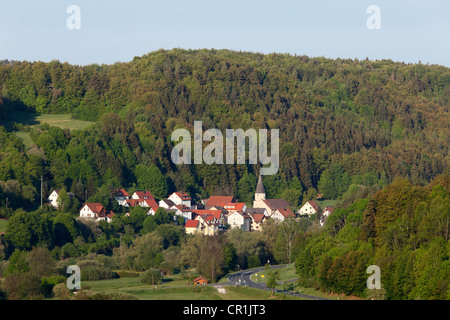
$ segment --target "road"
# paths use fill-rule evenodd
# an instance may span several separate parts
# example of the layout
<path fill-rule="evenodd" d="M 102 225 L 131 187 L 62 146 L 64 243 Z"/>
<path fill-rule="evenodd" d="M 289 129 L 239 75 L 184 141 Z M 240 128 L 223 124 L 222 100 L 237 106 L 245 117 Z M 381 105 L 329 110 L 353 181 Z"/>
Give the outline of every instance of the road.
<path fill-rule="evenodd" d="M 250 269 L 237 272 L 228 276 L 228 283 L 222 283 L 222 285 L 242 285 L 254 288 L 265 290 L 272 290 L 266 287 L 265 283 L 258 283 L 251 280 L 250 277 L 253 274 L 259 272 L 264 271 L 264 266 L 259 268 Z M 290 291 L 274 289 L 274 292 L 282 293 L 286 294 L 300 297 L 313 300 L 330 300 L 325 298 L 308 295 Z M 271 269 L 275 269 L 284 267 L 287 265 L 276 265 L 271 267 Z"/>

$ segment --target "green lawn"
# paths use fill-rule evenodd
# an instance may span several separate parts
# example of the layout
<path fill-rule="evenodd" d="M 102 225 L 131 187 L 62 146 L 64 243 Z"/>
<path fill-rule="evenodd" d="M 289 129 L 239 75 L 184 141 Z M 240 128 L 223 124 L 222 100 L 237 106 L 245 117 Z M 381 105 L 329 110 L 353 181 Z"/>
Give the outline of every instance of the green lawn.
<path fill-rule="evenodd" d="M 82 130 L 93 124 L 94 122 L 78 120 L 72 118 L 71 114 L 36 114 L 16 111 L 10 115 L 8 121 L 4 121 L 6 125 L 10 125 L 14 123 L 21 124 L 24 126 L 28 125 L 31 127 L 43 124 L 45 123 L 54 126 L 59 127 L 63 129 L 78 130 Z M 23 140 L 26 148 L 30 148 L 32 141 L 29 132 L 23 131 L 15 131 L 15 134 Z"/>
<path fill-rule="evenodd" d="M 6 232 L 6 230 L 8 222 L 7 220 L 0 219 L 0 233 L 5 232 Z"/>
<path fill-rule="evenodd" d="M 247 287 L 223 286 L 226 292 L 221 294 L 214 286 L 201 286 L 187 285 L 187 279 L 180 279 L 177 275 L 172 278 L 166 278 L 164 282 L 154 287 L 150 285 L 141 283 L 138 277 L 127 277 L 115 279 L 95 281 L 82 281 L 82 288 L 86 288 L 92 291 L 99 292 L 107 292 L 118 291 L 135 295 L 141 300 L 256 300 L 279 299 L 301 299 L 297 297 L 284 296 L 278 293 L 274 298 L 269 296 L 272 294 L 268 291 Z"/>

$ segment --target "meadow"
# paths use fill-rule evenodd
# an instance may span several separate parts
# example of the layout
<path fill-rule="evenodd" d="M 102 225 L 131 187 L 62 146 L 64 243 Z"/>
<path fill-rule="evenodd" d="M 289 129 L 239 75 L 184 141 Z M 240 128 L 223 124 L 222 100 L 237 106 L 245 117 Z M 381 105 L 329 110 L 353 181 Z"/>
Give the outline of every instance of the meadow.
<path fill-rule="evenodd" d="M 64 129 L 75 130 L 82 130 L 95 123 L 93 122 L 73 119 L 71 114 L 39 114 L 16 111 L 9 115 L 9 119 L 2 124 L 9 127 L 14 130 L 16 135 L 22 139 L 26 148 L 30 148 L 32 141 L 29 132 L 29 128 L 40 125 L 46 124 Z"/>

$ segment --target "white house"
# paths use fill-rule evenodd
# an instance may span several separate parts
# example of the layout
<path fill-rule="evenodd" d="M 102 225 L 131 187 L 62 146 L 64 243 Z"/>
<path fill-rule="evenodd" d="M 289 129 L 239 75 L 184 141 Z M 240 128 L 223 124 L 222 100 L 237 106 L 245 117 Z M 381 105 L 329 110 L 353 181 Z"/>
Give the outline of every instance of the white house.
<path fill-rule="evenodd" d="M 251 212 L 247 214 L 251 217 L 251 231 L 260 231 L 262 230 L 262 226 L 267 218 L 265 214 L 263 213 L 262 213 Z"/>
<path fill-rule="evenodd" d="M 193 214 L 192 210 L 188 207 L 183 205 L 175 205 L 170 208 L 176 210 L 175 213 L 176 216 L 182 216 L 185 220 L 186 223 L 187 221 L 188 220 L 192 220 L 193 218 Z"/>
<path fill-rule="evenodd" d="M 286 218 L 295 218 L 295 215 L 291 210 L 287 209 L 278 209 L 269 217 L 279 222 L 283 222 Z"/>
<path fill-rule="evenodd" d="M 99 203 L 86 203 L 80 210 L 80 218 L 86 218 L 93 219 L 104 218 L 106 214 L 105 208 Z"/>
<path fill-rule="evenodd" d="M 203 214 L 201 215 L 197 215 L 194 220 L 198 220 L 200 223 L 201 227 L 201 231 L 206 235 L 216 235 L 218 232 L 219 223 L 215 217 L 211 214 Z"/>
<path fill-rule="evenodd" d="M 201 228 L 201 224 L 199 220 L 187 220 L 185 224 L 185 230 L 186 234 L 194 234 L 202 231 Z"/>
<path fill-rule="evenodd" d="M 134 192 L 131 198 L 134 199 L 141 200 L 154 199 L 154 198 L 150 191 L 138 191 Z"/>
<path fill-rule="evenodd" d="M 334 207 L 328 206 L 326 207 L 325 207 L 323 212 L 320 218 L 319 225 L 321 226 L 325 225 L 327 218 L 333 213 L 334 209 Z"/>
<path fill-rule="evenodd" d="M 306 215 L 310 216 L 319 212 L 319 208 L 318 204 L 314 201 L 307 201 L 298 211 L 299 214 L 302 215 Z"/>
<path fill-rule="evenodd" d="M 183 192 L 173 192 L 168 198 L 168 200 L 170 200 L 177 205 L 183 205 L 188 207 L 191 208 L 191 198 L 187 193 Z"/>
<path fill-rule="evenodd" d="M 126 190 L 122 189 L 116 189 L 115 192 L 114 197 L 120 206 L 124 200 L 131 198 L 130 197 Z"/>
<path fill-rule="evenodd" d="M 251 225 L 252 220 L 251 217 L 242 211 L 235 211 L 229 215 L 227 219 L 227 222 L 230 226 L 230 228 L 239 228 L 245 231 L 250 231 Z"/>
<path fill-rule="evenodd" d="M 59 194 L 60 190 L 56 189 L 52 191 L 52 192 L 47 199 L 50 203 L 51 206 L 55 208 L 58 208 L 59 206 L 58 199 L 59 201 Z M 75 194 L 71 193 L 73 192 L 68 192 L 69 197 L 75 197 Z"/>

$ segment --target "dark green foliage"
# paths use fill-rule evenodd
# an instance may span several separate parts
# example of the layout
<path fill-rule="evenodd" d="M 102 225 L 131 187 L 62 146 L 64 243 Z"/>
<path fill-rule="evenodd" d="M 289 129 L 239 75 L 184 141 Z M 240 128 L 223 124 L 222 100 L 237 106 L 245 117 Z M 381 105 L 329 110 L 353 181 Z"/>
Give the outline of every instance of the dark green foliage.
<path fill-rule="evenodd" d="M 156 269 L 149 269 L 141 274 L 139 277 L 140 281 L 146 284 L 155 285 L 162 283 L 163 277 L 161 271 Z"/>

